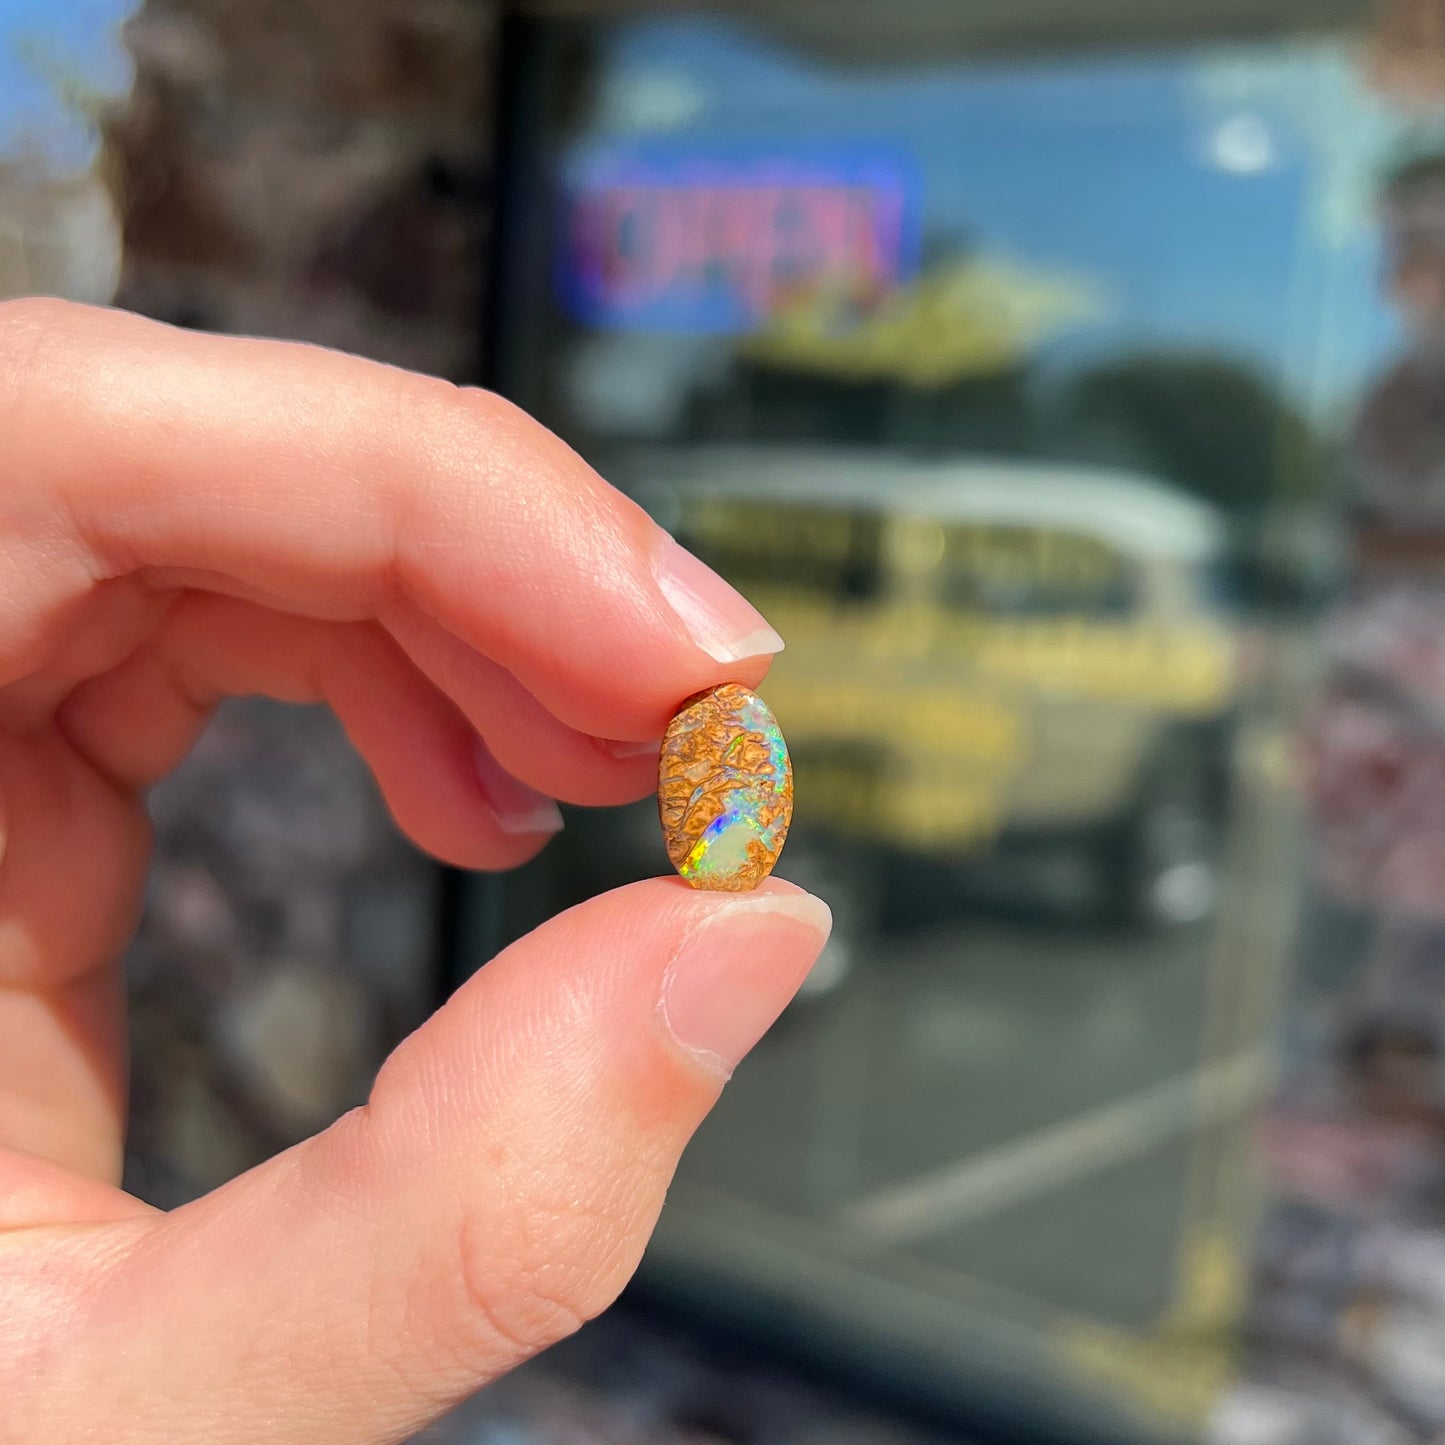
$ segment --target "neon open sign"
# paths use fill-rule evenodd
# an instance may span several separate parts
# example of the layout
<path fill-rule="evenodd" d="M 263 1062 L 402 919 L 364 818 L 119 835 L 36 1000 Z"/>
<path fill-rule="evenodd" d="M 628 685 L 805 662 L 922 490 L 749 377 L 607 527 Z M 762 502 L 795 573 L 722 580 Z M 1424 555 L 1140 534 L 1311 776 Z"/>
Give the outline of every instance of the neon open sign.
<path fill-rule="evenodd" d="M 919 187 L 906 157 L 878 150 L 837 148 L 792 152 L 778 147 L 723 150 L 680 146 L 594 153 L 574 163 L 566 174 L 556 277 L 561 301 L 574 319 L 588 326 L 688 332 L 738 332 L 756 329 L 790 300 L 823 285 L 874 302 L 917 272 Z"/>

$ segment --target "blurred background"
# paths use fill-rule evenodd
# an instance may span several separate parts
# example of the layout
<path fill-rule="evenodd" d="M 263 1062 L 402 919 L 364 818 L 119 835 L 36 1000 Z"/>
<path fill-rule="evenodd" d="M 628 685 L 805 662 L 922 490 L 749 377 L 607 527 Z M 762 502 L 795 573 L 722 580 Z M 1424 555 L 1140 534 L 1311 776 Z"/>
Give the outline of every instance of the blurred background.
<path fill-rule="evenodd" d="M 637 1284 L 615 1311 L 428 1434 L 461 1445 L 771 1445 L 775 1442 L 1205 1442 L 1216 1445 L 1440 1445 L 1445 1424 L 1445 0 L 700 0 L 685 7 L 617 0 L 0 0 L 0 292 L 110 301 L 190 328 L 304 338 L 501 390 L 539 416 L 754 599 L 790 642 L 764 689 L 794 750 L 798 822 L 779 871 L 828 897 L 839 925 L 803 996 L 740 1072 L 688 1155 Z M 136 1064 L 128 1187 L 164 1206 L 200 1193 L 353 1105 L 389 1047 L 505 941 L 582 896 L 667 867 L 652 807 L 580 813 L 539 861 L 503 881 L 445 874 L 401 843 L 339 731 L 324 714 L 238 701 L 153 800 L 161 841 L 144 927 L 129 959 Z"/>

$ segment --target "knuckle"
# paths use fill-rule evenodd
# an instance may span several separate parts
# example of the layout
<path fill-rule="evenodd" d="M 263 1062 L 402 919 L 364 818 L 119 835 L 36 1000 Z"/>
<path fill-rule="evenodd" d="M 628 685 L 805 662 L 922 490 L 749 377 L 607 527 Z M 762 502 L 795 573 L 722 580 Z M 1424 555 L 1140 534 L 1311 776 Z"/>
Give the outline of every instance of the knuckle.
<path fill-rule="evenodd" d="M 34 1429 L 33 1408 L 37 1404 L 35 1382 L 42 1380 L 57 1362 L 57 1342 L 54 1332 L 39 1325 L 52 1311 L 52 1301 L 38 1297 L 33 1281 L 15 1277 L 20 1272 L 0 1258 L 0 1282 L 7 1300 L 6 1323 L 0 1330 L 0 1423 L 0 1438 L 31 1439 L 31 1434 L 20 1432 Z"/>
<path fill-rule="evenodd" d="M 540 424 L 535 422 L 524 409 L 495 391 L 483 387 L 446 383 L 445 401 L 464 423 L 471 426 L 482 426 L 489 429 L 510 426 L 540 429 Z"/>
<path fill-rule="evenodd" d="M 50 298 L 24 297 L 0 302 L 0 415 L 17 408 L 24 396 L 29 382 L 35 377 L 47 341 L 64 322 L 72 309 L 71 304 Z"/>
<path fill-rule="evenodd" d="M 424 408 L 428 422 L 436 426 L 442 435 L 467 437 L 479 429 L 486 430 L 492 421 L 511 405 L 492 392 L 459 384 L 447 378 L 427 375 L 412 376 L 401 418 L 415 436 L 418 404 Z"/>
<path fill-rule="evenodd" d="M 457 1237 L 456 1303 L 460 1326 L 455 1338 L 472 1357 L 500 1357 L 509 1363 L 525 1358 L 575 1331 L 588 1316 L 586 1293 L 573 1269 L 562 1267 L 538 1245 L 543 1220 L 534 1214 L 526 1226 L 506 1231 L 501 1240 L 487 1222 L 472 1216 L 464 1220 Z"/>
<path fill-rule="evenodd" d="M 61 1421 L 71 1414 L 66 1384 L 74 1385 L 72 1325 L 90 1310 L 124 1255 L 117 1245 L 95 1247 L 94 1241 L 73 1239 L 55 1232 L 32 1239 L 24 1229 L 0 1236 L 0 1372 L 0 1440 L 40 1445 L 70 1437 Z"/>
<path fill-rule="evenodd" d="M 438 396 L 456 433 L 466 438 L 475 449 L 474 455 L 488 460 L 488 469 L 498 481 L 515 473 L 520 464 L 543 479 L 557 481 L 565 474 L 574 484 L 586 470 L 570 447 L 522 407 L 493 391 L 473 386 L 451 386 Z"/>
<path fill-rule="evenodd" d="M 46 331 L 55 329 L 86 309 L 77 303 L 50 296 L 21 296 L 0 300 L 0 342 L 8 341 L 13 334 L 24 334 L 37 330 Z"/>
<path fill-rule="evenodd" d="M 548 460 L 548 451 L 556 444 L 550 433 L 514 403 L 486 389 L 436 382 L 433 394 L 438 435 L 449 439 L 468 457 L 473 481 L 481 480 L 488 492 L 509 486 L 520 465 L 532 473 Z"/>
<path fill-rule="evenodd" d="M 569 1200 L 555 1206 L 512 1198 L 503 1224 L 493 1215 L 468 1214 L 457 1229 L 449 1301 L 437 1319 L 448 1351 L 474 1375 L 490 1374 L 515 1364 L 566 1337 L 611 1304 L 636 1262 L 629 1244 L 636 1232 L 633 1211 L 610 1201 L 592 1202 Z"/>

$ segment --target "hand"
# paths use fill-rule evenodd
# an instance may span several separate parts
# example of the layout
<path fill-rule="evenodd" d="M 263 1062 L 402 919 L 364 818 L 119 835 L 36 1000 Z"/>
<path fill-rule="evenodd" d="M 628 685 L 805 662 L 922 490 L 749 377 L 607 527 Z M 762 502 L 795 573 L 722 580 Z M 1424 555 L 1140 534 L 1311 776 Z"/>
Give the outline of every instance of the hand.
<path fill-rule="evenodd" d="M 225 694 L 328 702 L 368 761 L 398 823 L 421 847 L 465 868 L 507 868 L 534 854 L 561 822 L 552 799 L 617 805 L 654 786 L 655 742 L 680 698 L 729 678 L 755 685 L 780 642 L 748 604 L 544 430 L 498 398 L 306 347 L 195 336 L 115 313 L 26 300 L 0 306 L 0 1440 L 59 1442 L 367 1442 L 399 1439 L 607 1305 L 635 1267 L 681 1149 L 736 1063 L 782 1009 L 823 943 L 827 909 L 778 881 L 750 895 L 696 894 L 677 880 L 644 882 L 571 909 L 492 961 L 384 1064 L 369 1101 L 329 1129 L 193 1204 L 163 1215 L 116 1188 L 122 1145 L 124 1054 L 119 955 L 136 917 L 149 850 L 144 790 L 179 762 Z"/>

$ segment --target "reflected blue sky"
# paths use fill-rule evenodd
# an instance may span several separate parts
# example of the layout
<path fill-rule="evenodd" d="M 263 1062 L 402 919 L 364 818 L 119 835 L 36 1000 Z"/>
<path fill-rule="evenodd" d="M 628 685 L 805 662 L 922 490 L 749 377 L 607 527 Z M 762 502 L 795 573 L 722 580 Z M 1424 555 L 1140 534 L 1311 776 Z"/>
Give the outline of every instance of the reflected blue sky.
<path fill-rule="evenodd" d="M 887 71 L 823 65 L 732 26 L 675 20 L 634 24 L 613 30 L 600 124 L 604 130 L 804 141 L 845 136 L 904 144 L 924 171 L 926 225 L 949 246 L 969 246 L 1028 265 L 1087 278 L 1109 298 L 1108 315 L 1055 339 L 1043 363 L 1069 367 L 1091 355 L 1146 348 L 1211 349 L 1252 360 L 1283 379 L 1300 400 L 1323 411 L 1354 392 L 1398 344 L 1395 321 L 1378 299 L 1379 258 L 1369 201 L 1376 161 L 1364 142 L 1383 152 L 1389 129 L 1356 93 L 1344 46 L 1189 48 L 1140 55 Z M 1340 181 L 1353 188 L 1340 221 Z"/>
<path fill-rule="evenodd" d="M 64 105 L 43 69 L 50 65 L 100 91 L 117 92 L 124 88 L 129 70 L 117 36 L 118 26 L 134 8 L 135 0 L 0 0 L 0 154 L 24 144 L 39 147 L 65 164 L 84 163 L 93 144 L 84 123 Z"/>
<path fill-rule="evenodd" d="M 1354 391 L 1396 345 L 1394 320 L 1376 298 L 1379 256 L 1367 215 L 1332 231 L 1318 224 L 1319 201 L 1350 142 L 1367 130 L 1337 67 L 1320 66 L 1318 50 L 1182 50 L 1145 56 L 884 72 L 828 67 L 730 26 L 672 19 L 612 28 L 603 124 L 607 130 L 663 129 L 675 135 L 883 140 L 907 145 L 924 168 L 928 225 L 950 244 L 970 244 L 1020 262 L 1089 278 L 1110 298 L 1109 315 L 1055 340 L 1045 364 L 1071 365 L 1090 354 L 1146 346 L 1210 347 L 1253 358 L 1283 377 L 1300 398 L 1322 409 Z M 0 0 L 0 153 L 30 142 L 71 164 L 85 161 L 91 138 L 33 62 L 32 54 L 101 90 L 122 90 L 127 68 L 115 34 L 134 0 Z M 1220 137 L 1243 117 L 1253 128 L 1232 151 L 1220 149 Z"/>

